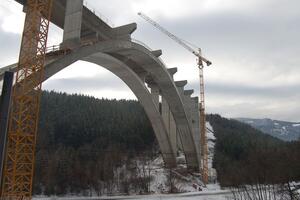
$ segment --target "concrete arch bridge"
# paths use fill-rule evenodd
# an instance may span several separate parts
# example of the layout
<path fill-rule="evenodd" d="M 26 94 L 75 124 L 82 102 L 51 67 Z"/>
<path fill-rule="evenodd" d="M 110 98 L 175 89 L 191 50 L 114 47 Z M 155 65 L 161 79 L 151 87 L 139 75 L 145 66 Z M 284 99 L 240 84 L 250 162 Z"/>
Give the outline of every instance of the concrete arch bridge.
<path fill-rule="evenodd" d="M 176 159 L 178 147 L 184 152 L 187 165 L 190 170 L 199 170 L 201 165 L 200 160 L 200 139 L 198 97 L 191 97 L 193 90 L 183 90 L 188 81 L 175 81 L 172 76 L 177 72 L 177 68 L 167 68 L 159 57 L 162 53 L 161 50 L 153 51 L 144 45 L 135 41 L 131 38 L 131 34 L 136 30 L 137 25 L 134 23 L 114 28 L 111 27 L 83 5 L 83 0 L 54 0 L 51 22 L 64 30 L 63 42 L 60 44 L 58 49 L 53 48 L 47 53 L 45 71 L 44 81 L 68 66 L 77 61 L 81 60 L 94 63 L 107 69 L 123 80 L 136 96 L 143 107 L 151 123 L 157 139 L 166 167 L 176 167 Z M 16 71 L 16 64 L 14 64 L 0 69 L 0 79 L 2 80 L 5 71 Z M 26 0 L 15 0 L 24 6 L 24 10 L 26 13 Z"/>

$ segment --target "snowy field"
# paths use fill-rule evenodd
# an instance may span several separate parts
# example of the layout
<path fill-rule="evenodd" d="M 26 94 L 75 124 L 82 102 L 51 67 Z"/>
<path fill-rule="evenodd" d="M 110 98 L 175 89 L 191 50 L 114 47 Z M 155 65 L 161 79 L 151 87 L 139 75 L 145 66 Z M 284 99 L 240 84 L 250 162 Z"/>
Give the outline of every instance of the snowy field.
<path fill-rule="evenodd" d="M 121 196 L 114 196 L 92 197 L 60 197 L 62 198 L 57 197 L 37 198 L 33 198 L 33 200 L 131 200 L 129 199 L 135 200 L 133 199 L 140 200 L 181 200 L 179 199 L 186 200 L 228 200 L 232 199 L 231 196 L 231 192 L 228 190 L 221 190 L 217 184 L 210 184 L 203 190 L 205 191 L 197 192 L 191 192 L 176 194 L 161 194 L 143 195 Z"/>
<path fill-rule="evenodd" d="M 174 194 L 168 195 L 148 195 L 142 196 L 144 195 L 130 196 L 126 196 L 106 197 L 90 197 L 92 198 L 84 197 L 79 197 L 59 198 L 52 197 L 50 198 L 35 198 L 32 200 L 128 200 L 132 199 L 141 200 L 230 200 L 230 193 L 229 193 L 225 191 L 220 191 L 213 193 L 211 192 L 193 193 L 178 194 L 178 195 Z"/>

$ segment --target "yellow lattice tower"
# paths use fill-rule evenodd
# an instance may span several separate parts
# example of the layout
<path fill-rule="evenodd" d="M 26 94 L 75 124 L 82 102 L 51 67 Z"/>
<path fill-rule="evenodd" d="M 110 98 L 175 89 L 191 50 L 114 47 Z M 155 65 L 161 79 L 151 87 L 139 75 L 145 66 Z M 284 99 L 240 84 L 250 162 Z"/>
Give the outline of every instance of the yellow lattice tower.
<path fill-rule="evenodd" d="M 14 199 L 15 200 L 20 199 L 24 200 L 31 199 L 32 193 L 35 152 L 37 128 L 39 115 L 39 109 L 41 90 L 41 83 L 43 79 L 46 46 L 48 37 L 49 21 L 51 13 L 52 0 L 27 0 L 26 9 L 26 16 L 21 46 L 17 73 L 12 98 L 12 105 L 10 113 L 8 136 L 6 148 L 6 157 L 4 165 L 4 171 L 2 181 L 1 199 L 6 200 Z"/>
<path fill-rule="evenodd" d="M 203 72 L 203 68 L 199 68 L 200 82 L 200 129 L 201 137 L 200 135 L 201 141 L 201 162 L 202 168 L 201 166 L 202 179 L 205 184 L 209 183 L 208 182 L 208 149 L 207 142 L 206 125 L 206 121 L 204 95 L 204 83 Z"/>
<path fill-rule="evenodd" d="M 202 180 L 204 184 L 208 184 L 208 151 L 207 140 L 206 123 L 205 104 L 205 94 L 203 69 L 204 67 L 203 63 L 201 59 L 198 59 L 199 76 L 200 88 L 200 104 L 199 111 L 200 117 L 199 115 L 200 121 L 200 129 L 201 149 L 201 168 Z M 201 49 L 199 49 L 199 55 L 201 55 Z"/>

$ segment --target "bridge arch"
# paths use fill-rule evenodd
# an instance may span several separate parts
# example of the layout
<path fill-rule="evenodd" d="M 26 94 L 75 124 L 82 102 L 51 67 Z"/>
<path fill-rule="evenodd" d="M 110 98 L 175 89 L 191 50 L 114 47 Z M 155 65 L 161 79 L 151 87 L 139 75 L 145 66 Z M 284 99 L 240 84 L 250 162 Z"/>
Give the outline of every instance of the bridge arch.
<path fill-rule="evenodd" d="M 71 56 L 73 58 L 63 58 L 53 62 L 45 67 L 45 71 L 47 76 L 45 80 L 76 61 L 81 60 L 96 64 L 100 66 L 105 68 L 117 76 L 126 83 L 126 84 L 136 96 L 143 107 L 149 120 L 151 123 L 161 151 L 166 167 L 176 167 L 176 152 L 173 151 L 174 148 L 171 145 L 170 140 L 161 116 L 151 97 L 151 95 L 145 85 L 139 77 L 139 76 L 132 71 L 128 66 L 116 59 L 109 55 L 100 52 L 89 55 L 85 57 L 78 58 Z M 63 63 L 63 65 L 60 64 Z"/>
<path fill-rule="evenodd" d="M 200 163 L 199 156 L 200 152 L 197 152 L 195 141 L 192 132 L 191 125 L 187 117 L 186 111 L 184 107 L 183 100 L 171 76 L 162 61 L 155 56 L 150 50 L 139 44 L 129 41 L 111 40 L 109 41 L 99 42 L 92 45 L 82 46 L 73 50 L 70 54 L 59 57 L 48 58 L 45 68 L 45 72 L 44 81 L 55 74 L 78 60 L 82 60 L 94 63 L 102 66 L 112 72 L 124 81 L 134 93 L 142 104 L 151 123 L 159 143 L 164 159 L 166 165 L 171 167 L 176 165 L 176 156 L 175 147 L 172 146 L 162 119 L 157 107 L 154 103 L 151 95 L 145 85 L 145 76 L 151 77 L 160 90 L 162 95 L 167 101 L 175 120 L 178 133 L 180 137 L 188 168 L 195 170 L 199 169 Z"/>

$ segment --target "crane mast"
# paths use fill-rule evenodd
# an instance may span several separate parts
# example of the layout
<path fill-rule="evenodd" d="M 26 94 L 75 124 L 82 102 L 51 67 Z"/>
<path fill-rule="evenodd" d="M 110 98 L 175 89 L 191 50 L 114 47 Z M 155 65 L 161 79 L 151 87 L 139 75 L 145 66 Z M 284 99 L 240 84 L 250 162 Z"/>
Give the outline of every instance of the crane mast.
<path fill-rule="evenodd" d="M 204 89 L 205 91 L 204 84 L 204 75 L 203 70 L 204 66 L 202 61 L 199 57 L 198 59 L 199 76 L 200 88 L 200 103 L 199 107 L 200 123 L 200 128 L 201 148 L 201 169 L 202 179 L 205 184 L 209 183 L 208 182 L 208 148 L 207 144 L 206 125 L 205 105 L 205 96 Z M 201 50 L 199 47 L 199 53 L 201 56 Z"/>
<path fill-rule="evenodd" d="M 194 49 L 183 40 L 171 33 L 156 22 L 152 19 L 143 13 L 139 12 L 138 15 L 140 16 L 156 28 L 165 34 L 176 42 L 187 50 L 194 54 L 197 57 L 198 61 L 199 74 L 200 86 L 200 104 L 199 108 L 200 122 L 200 140 L 201 145 L 200 150 L 201 148 L 201 168 L 200 170 L 202 175 L 202 179 L 205 184 L 209 183 L 208 182 L 208 151 L 207 142 L 206 127 L 205 106 L 204 84 L 203 68 L 204 68 L 203 62 L 205 62 L 207 66 L 211 65 L 212 63 L 201 55 L 201 49 Z"/>
<path fill-rule="evenodd" d="M 36 139 L 39 111 L 39 107 L 41 92 L 41 84 L 43 77 L 46 49 L 50 19 L 51 12 L 52 0 L 26 0 L 26 15 L 18 64 L 12 96 L 12 102 L 10 110 L 8 133 L 6 144 L 5 160 L 3 166 L 4 169 L 1 182 L 1 200 L 30 200 L 32 196 Z"/>

